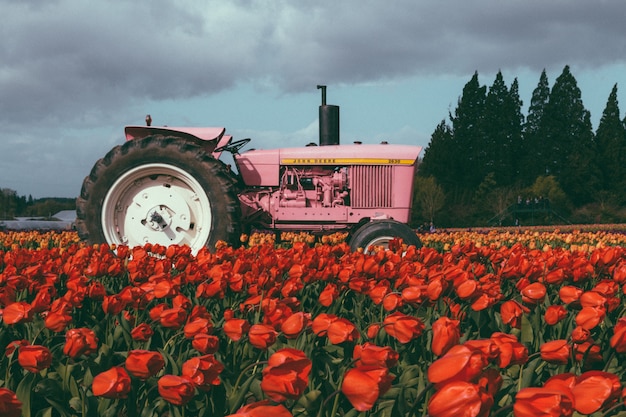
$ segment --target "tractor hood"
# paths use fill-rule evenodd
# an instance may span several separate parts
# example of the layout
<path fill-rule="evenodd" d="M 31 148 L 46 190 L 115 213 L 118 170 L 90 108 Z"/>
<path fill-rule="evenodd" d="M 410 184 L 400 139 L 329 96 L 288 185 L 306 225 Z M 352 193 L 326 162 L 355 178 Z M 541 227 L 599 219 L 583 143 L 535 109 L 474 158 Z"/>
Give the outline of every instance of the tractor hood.
<path fill-rule="evenodd" d="M 312 146 L 297 148 L 287 148 L 271 150 L 250 150 L 235 156 L 237 167 L 246 185 L 271 186 L 279 186 L 279 167 L 284 165 L 317 166 L 390 165 L 413 167 L 423 147 L 406 145 L 376 144 L 356 144 L 354 145 L 340 145 Z"/>

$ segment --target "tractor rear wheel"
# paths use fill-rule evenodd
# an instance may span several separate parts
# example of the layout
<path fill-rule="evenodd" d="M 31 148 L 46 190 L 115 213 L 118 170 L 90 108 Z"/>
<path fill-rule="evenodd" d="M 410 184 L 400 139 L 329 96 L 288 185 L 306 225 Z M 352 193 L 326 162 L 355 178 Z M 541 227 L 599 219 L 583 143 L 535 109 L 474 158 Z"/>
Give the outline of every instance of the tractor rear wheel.
<path fill-rule="evenodd" d="M 106 243 L 134 247 L 149 243 L 167 246 L 174 244 L 189 245 L 194 253 L 206 245 L 212 249 L 219 240 L 235 245 L 240 239 L 240 207 L 235 188 L 236 180 L 225 165 L 205 152 L 200 146 L 181 138 L 158 136 L 150 136 L 145 138 L 132 140 L 114 148 L 103 158 L 95 164 L 90 174 L 84 180 L 80 196 L 77 200 L 77 219 L 76 226 L 80 237 L 92 243 Z"/>
<path fill-rule="evenodd" d="M 392 220 L 379 220 L 369 222 L 357 229 L 349 240 L 349 242 L 352 252 L 361 248 L 368 253 L 370 246 L 381 246 L 388 248 L 390 241 L 398 238 L 402 239 L 403 243 L 409 245 L 413 245 L 418 248 L 422 246 L 420 239 L 412 229 L 405 224 Z"/>

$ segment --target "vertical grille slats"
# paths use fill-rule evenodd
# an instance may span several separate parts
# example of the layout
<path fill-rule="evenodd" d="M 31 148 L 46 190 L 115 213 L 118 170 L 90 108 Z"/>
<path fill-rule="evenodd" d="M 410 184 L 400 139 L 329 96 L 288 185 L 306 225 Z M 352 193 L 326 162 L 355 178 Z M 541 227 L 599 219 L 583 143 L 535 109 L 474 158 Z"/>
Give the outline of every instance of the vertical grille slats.
<path fill-rule="evenodd" d="M 392 207 L 393 166 L 366 166 L 356 165 L 350 167 L 352 174 L 351 178 L 352 182 L 351 205 L 355 208 L 387 208 Z"/>

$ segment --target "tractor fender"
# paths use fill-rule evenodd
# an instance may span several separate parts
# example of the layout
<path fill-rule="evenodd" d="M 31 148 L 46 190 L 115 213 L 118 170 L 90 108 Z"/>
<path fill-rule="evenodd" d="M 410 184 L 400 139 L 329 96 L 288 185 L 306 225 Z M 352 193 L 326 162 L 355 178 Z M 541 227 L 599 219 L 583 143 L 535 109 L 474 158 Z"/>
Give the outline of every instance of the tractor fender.
<path fill-rule="evenodd" d="M 212 151 L 219 147 L 227 145 L 233 138 L 229 135 L 225 135 L 225 127 L 177 127 L 139 126 L 125 126 L 125 136 L 127 141 L 144 138 L 150 136 L 158 136 L 177 137 L 191 141 L 203 147 L 209 153 L 213 153 L 213 157 L 219 159 L 221 152 L 215 153 Z"/>

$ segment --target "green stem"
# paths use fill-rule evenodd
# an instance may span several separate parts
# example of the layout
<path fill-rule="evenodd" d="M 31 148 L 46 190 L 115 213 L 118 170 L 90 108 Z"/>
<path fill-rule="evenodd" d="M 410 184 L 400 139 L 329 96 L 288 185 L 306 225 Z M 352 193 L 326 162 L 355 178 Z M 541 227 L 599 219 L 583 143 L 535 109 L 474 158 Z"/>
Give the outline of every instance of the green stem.
<path fill-rule="evenodd" d="M 245 368 L 242 371 L 238 377 L 236 381 L 232 391 L 236 392 L 243 376 L 249 369 L 255 368 L 260 365 L 269 363 L 266 361 L 258 361 L 249 365 Z"/>
<path fill-rule="evenodd" d="M 417 407 L 430 389 L 434 386 L 433 385 L 432 383 L 427 384 L 422 391 L 416 397 L 413 405 L 409 411 L 408 416 L 413 416 L 415 411 L 416 411 Z"/>

